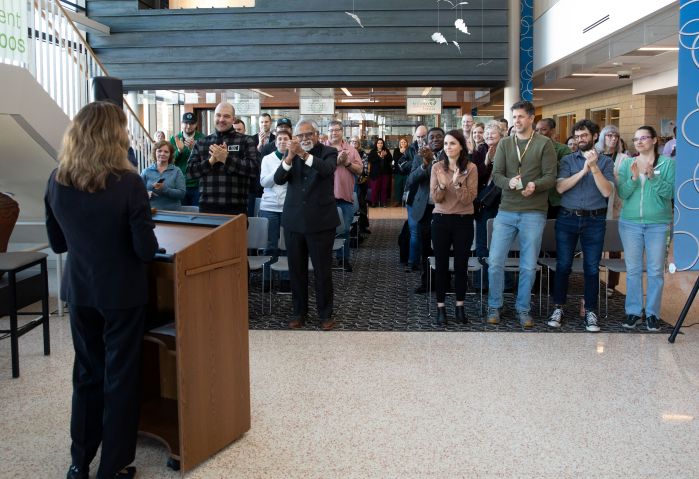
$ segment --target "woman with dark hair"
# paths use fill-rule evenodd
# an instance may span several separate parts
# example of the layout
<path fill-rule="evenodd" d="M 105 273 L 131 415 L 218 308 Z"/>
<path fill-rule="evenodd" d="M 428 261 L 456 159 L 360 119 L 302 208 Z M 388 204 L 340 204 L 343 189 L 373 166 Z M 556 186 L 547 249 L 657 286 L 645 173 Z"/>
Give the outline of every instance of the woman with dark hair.
<path fill-rule="evenodd" d="M 634 329 L 642 320 L 642 316 L 645 309 L 645 323 L 648 331 L 658 331 L 664 276 L 665 263 L 673 216 L 672 198 L 674 193 L 675 173 L 675 160 L 658 154 L 658 140 L 656 130 L 650 126 L 642 126 L 635 133 L 633 140 L 638 156 L 634 158 L 625 158 L 619 169 L 618 192 L 623 201 L 619 226 L 627 272 L 626 276 L 627 290 L 625 309 L 627 316 L 622 325 L 627 329 Z M 643 280 L 644 251 L 645 251 L 647 272 L 647 288 L 644 309 Z"/>
<path fill-rule="evenodd" d="M 402 172 L 399 166 L 403 157 L 408 151 L 408 141 L 404 138 L 400 138 L 398 147 L 393 151 L 393 177 L 394 181 L 393 198 L 394 203 L 398 206 L 402 206 L 402 201 L 407 175 Z"/>
<path fill-rule="evenodd" d="M 435 258 L 437 313 L 435 323 L 440 326 L 447 323 L 445 301 L 446 291 L 449 280 L 449 258 L 452 247 L 454 252 L 454 266 L 456 299 L 455 308 L 455 320 L 463 323 L 467 321 L 463 305 L 465 297 L 468 257 L 474 234 L 473 217 L 474 211 L 473 202 L 477 195 L 478 183 L 478 175 L 476 165 L 469 160 L 466 140 L 460 130 L 450 130 L 445 137 L 442 158 L 431 168 L 430 189 L 435 205 L 432 215 L 431 234 Z"/>
<path fill-rule="evenodd" d="M 140 358 L 146 308 L 148 287 L 146 263 L 152 260 L 158 248 L 146 187 L 126 157 L 129 144 L 126 128 L 127 122 L 123 110 L 109 102 L 94 102 L 82 108 L 75 117 L 65 133 L 58 167 L 49 178 L 45 198 L 47 232 L 52 249 L 57 253 L 68 252 L 60 296 L 69 306 L 71 331 L 75 350 L 71 423 L 71 465 L 67 474 L 68 479 L 88 479 L 90 465 L 101 444 L 101 456 L 97 478 L 133 478 L 136 472 L 135 467 L 126 467 L 134 460 L 139 419 Z"/>
<path fill-rule="evenodd" d="M 389 172 L 392 161 L 392 156 L 383 139 L 378 138 L 375 143 L 374 147 L 370 152 L 368 156 L 369 172 L 369 187 L 372 192 L 371 202 L 373 207 L 380 206 L 386 206 L 387 200 L 387 192 L 388 190 L 386 182 L 390 179 L 390 173 L 386 175 L 386 165 L 389 165 Z"/>
<path fill-rule="evenodd" d="M 141 175 L 149 195 L 151 207 L 163 210 L 176 210 L 180 209 L 182 200 L 186 192 L 186 182 L 183 174 L 181 170 L 173 164 L 174 154 L 174 146 L 168 141 L 163 140 L 154 144 L 152 151 L 152 156 L 153 164 L 144 170 Z"/>

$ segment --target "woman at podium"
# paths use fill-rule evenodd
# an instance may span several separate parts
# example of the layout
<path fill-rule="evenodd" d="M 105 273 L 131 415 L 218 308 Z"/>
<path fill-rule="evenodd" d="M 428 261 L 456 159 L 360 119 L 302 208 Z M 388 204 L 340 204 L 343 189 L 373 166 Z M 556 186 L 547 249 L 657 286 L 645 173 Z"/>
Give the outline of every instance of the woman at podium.
<path fill-rule="evenodd" d="M 138 393 L 140 359 L 147 294 L 146 263 L 153 258 L 158 248 L 146 188 L 127 158 L 128 142 L 125 113 L 111 102 L 94 102 L 81 109 L 65 132 L 58 167 L 50 176 L 45 197 L 47 231 L 52 249 L 57 253 L 68 253 L 60 296 L 69 306 L 71 330 L 75 351 L 71 423 L 71 465 L 66 476 L 70 479 L 88 479 L 90 465 L 101 443 L 102 448 L 97 478 L 134 477 L 136 468 L 128 466 L 134 460 L 140 403 Z"/>

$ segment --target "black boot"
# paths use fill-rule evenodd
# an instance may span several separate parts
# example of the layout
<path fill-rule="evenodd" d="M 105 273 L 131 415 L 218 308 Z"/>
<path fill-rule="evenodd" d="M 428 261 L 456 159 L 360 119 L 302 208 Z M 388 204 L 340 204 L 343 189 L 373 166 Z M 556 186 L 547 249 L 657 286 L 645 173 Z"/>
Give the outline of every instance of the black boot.
<path fill-rule="evenodd" d="M 461 323 L 466 324 L 468 321 L 465 312 L 464 307 L 462 304 L 461 306 L 457 305 L 456 307 L 455 305 L 455 321 Z"/>
<path fill-rule="evenodd" d="M 434 324 L 438 326 L 446 325 L 447 323 L 446 308 L 445 306 L 438 306 L 437 309 L 437 314 L 434 321 Z"/>

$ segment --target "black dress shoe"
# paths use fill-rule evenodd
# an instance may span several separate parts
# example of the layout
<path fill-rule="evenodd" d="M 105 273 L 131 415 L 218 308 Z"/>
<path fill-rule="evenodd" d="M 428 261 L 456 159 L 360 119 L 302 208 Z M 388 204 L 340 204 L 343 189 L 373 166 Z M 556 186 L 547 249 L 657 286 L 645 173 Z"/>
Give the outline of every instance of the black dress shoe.
<path fill-rule="evenodd" d="M 89 470 L 83 470 L 74 465 L 71 465 L 68 470 L 67 475 L 67 479 L 89 479 Z"/>
<path fill-rule="evenodd" d="M 446 325 L 447 323 L 446 308 L 445 306 L 439 307 L 438 305 L 437 310 L 437 314 L 434 321 L 434 324 L 438 326 Z"/>
<path fill-rule="evenodd" d="M 129 466 L 118 472 L 114 475 L 114 478 L 125 479 L 131 479 L 135 477 L 136 473 L 136 468 L 132 466 Z"/>
<path fill-rule="evenodd" d="M 455 321 L 461 323 L 466 324 L 468 321 L 466 317 L 465 310 L 463 305 L 459 306 L 455 306 Z"/>
<path fill-rule="evenodd" d="M 331 318 L 329 319 L 321 319 L 321 321 L 320 325 L 322 330 L 327 331 L 332 330 L 335 325 L 335 320 Z"/>

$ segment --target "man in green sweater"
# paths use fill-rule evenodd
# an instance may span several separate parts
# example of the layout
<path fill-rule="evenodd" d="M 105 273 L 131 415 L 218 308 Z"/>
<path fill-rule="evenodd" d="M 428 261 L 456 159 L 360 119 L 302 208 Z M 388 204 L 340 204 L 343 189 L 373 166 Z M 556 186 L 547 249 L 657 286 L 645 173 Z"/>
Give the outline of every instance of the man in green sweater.
<path fill-rule="evenodd" d="M 196 130 L 197 122 L 196 116 L 191 112 L 185 112 L 182 118 L 181 127 L 181 131 L 170 138 L 170 142 L 173 146 L 175 150 L 174 164 L 180 168 L 186 179 L 187 177 L 187 164 L 194 143 L 205 136 Z M 185 196 L 182 201 L 182 206 L 199 206 L 199 179 L 187 179 Z"/>
<path fill-rule="evenodd" d="M 514 135 L 499 141 L 494 160 L 493 182 L 503 190 L 499 211 L 494 221 L 488 261 L 489 265 L 488 324 L 499 324 L 503 299 L 504 263 L 514 239 L 518 236 L 520 248 L 519 282 L 515 308 L 522 328 L 531 328 L 534 322 L 530 314 L 530 299 L 532 286 L 535 280 L 542 233 L 545 225 L 548 207 L 548 190 L 555 186 L 557 171 L 557 156 L 551 139 L 534 132 L 533 128 L 535 109 L 531 102 L 521 101 L 512 105 Z"/>

